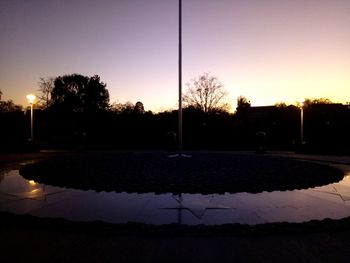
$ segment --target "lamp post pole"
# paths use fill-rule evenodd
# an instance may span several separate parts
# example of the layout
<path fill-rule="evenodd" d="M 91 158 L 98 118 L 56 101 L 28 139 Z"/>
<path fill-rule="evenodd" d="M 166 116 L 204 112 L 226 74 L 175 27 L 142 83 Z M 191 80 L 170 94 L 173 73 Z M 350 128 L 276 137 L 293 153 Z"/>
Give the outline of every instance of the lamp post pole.
<path fill-rule="evenodd" d="M 299 100 L 300 114 L 300 142 L 302 146 L 304 143 L 304 114 L 303 110 L 305 99 L 301 99 Z"/>
<path fill-rule="evenodd" d="M 31 130 L 30 140 L 32 144 L 34 142 L 33 121 L 33 109 L 34 101 L 36 97 L 35 95 L 31 94 L 27 95 L 26 97 L 28 100 L 30 104 L 31 118 L 31 129 L 30 132 Z"/>
<path fill-rule="evenodd" d="M 34 140 L 33 131 L 33 103 L 31 103 L 31 142 L 35 141 Z"/>
<path fill-rule="evenodd" d="M 179 55 L 178 62 L 178 69 L 179 99 L 178 122 L 178 150 L 181 155 L 182 147 L 182 0 L 179 0 L 179 42 L 178 49 L 179 47 L 178 54 Z"/>
<path fill-rule="evenodd" d="M 301 128 L 300 132 L 301 138 L 301 145 L 303 145 L 304 141 L 304 134 L 303 121 L 304 123 L 303 118 L 303 114 L 304 116 L 303 111 L 303 106 L 301 106 Z"/>

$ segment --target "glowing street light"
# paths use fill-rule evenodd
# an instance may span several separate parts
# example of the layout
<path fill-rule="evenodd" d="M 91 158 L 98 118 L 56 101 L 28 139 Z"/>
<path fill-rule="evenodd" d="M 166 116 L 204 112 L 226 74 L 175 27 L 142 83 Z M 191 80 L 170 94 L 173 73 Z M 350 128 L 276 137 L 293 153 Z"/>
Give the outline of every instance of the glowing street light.
<path fill-rule="evenodd" d="M 28 94 L 26 97 L 29 103 L 30 103 L 31 109 L 31 135 L 30 140 L 33 144 L 34 139 L 33 132 L 33 108 L 34 102 L 36 98 L 36 96 L 32 94 Z"/>
<path fill-rule="evenodd" d="M 305 99 L 301 99 L 298 101 L 299 105 L 299 106 L 301 110 L 300 127 L 300 137 L 301 145 L 305 144 L 304 143 L 304 126 L 303 128 L 304 124 L 303 115 L 303 110 Z"/>

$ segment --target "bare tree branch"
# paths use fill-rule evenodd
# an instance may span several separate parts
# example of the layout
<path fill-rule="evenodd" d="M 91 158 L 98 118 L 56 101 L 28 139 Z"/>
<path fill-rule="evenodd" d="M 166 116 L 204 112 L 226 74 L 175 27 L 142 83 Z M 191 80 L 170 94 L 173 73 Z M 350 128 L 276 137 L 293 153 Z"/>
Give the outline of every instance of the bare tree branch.
<path fill-rule="evenodd" d="M 225 91 L 223 86 L 218 79 L 214 76 L 210 76 L 209 73 L 204 73 L 197 78 L 192 80 L 192 82 L 187 84 L 188 89 L 186 93 L 183 97 L 183 101 L 186 106 L 191 106 L 200 110 L 204 112 L 223 111 L 227 111 L 229 109 L 229 105 L 223 101 L 228 93 Z"/>
<path fill-rule="evenodd" d="M 54 79 L 52 78 L 45 78 L 41 77 L 39 83 L 39 88 L 38 90 L 40 93 L 39 97 L 38 95 L 39 100 L 43 105 L 46 109 L 48 109 L 51 103 L 51 95 L 54 85 Z"/>

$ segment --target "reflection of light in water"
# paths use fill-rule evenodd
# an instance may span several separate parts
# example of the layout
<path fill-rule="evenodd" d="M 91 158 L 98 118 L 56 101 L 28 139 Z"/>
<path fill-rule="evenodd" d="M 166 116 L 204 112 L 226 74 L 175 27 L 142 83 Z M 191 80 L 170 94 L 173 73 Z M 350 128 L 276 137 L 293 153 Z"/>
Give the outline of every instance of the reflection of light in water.
<path fill-rule="evenodd" d="M 350 173 L 346 173 L 344 176 L 344 178 L 338 183 L 342 183 L 340 184 L 345 185 L 350 186 Z"/>
<path fill-rule="evenodd" d="M 34 180 L 30 180 L 28 181 L 31 186 L 34 186 L 38 184 L 34 181 Z"/>
<path fill-rule="evenodd" d="M 30 192 L 33 193 L 40 191 L 39 190 L 41 189 L 35 189 Z"/>

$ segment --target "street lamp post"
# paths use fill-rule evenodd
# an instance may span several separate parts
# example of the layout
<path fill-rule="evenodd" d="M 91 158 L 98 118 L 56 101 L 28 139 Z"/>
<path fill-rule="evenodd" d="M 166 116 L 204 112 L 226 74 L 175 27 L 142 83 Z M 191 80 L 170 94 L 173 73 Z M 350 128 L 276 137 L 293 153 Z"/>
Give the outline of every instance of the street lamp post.
<path fill-rule="evenodd" d="M 34 101 L 36 98 L 36 96 L 32 94 L 27 95 L 26 97 L 28 100 L 30 104 L 31 110 L 31 135 L 30 140 L 32 144 L 34 141 L 33 126 L 33 109 Z"/>
<path fill-rule="evenodd" d="M 303 108 L 305 100 L 304 99 L 300 99 L 302 100 L 299 100 L 299 106 L 301 111 L 300 112 L 301 116 L 300 114 L 300 140 L 302 146 L 304 143 L 304 117 Z"/>

